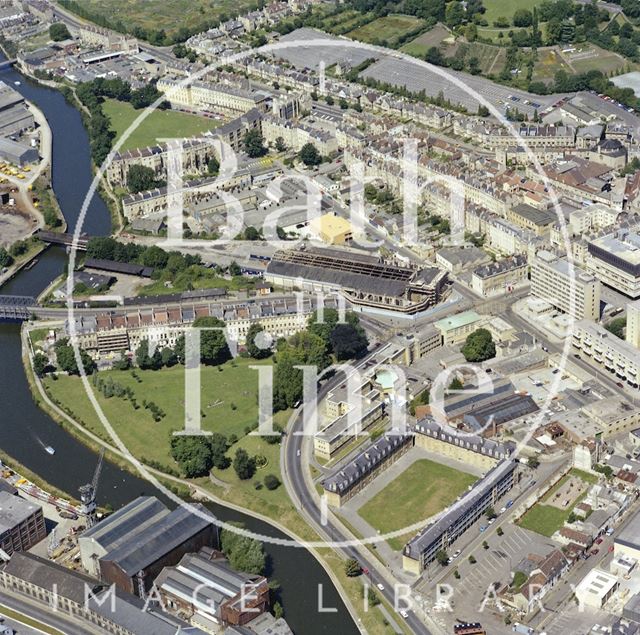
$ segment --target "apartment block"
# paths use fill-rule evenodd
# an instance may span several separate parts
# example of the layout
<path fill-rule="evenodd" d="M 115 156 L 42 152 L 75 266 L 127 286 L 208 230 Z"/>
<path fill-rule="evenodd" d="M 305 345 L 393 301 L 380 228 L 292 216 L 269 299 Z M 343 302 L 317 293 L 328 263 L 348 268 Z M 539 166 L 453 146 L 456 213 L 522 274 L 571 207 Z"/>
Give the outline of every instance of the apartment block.
<path fill-rule="evenodd" d="M 571 315 L 577 320 L 588 319 L 595 320 L 599 319 L 600 311 L 601 283 L 594 276 L 580 269 L 574 265 L 573 269 L 568 261 L 542 249 L 536 255 L 531 264 L 531 294 L 547 302 L 562 311 Z"/>
<path fill-rule="evenodd" d="M 637 388 L 640 384 L 640 358 L 637 348 L 607 331 L 604 327 L 587 320 L 583 320 L 575 324 L 573 329 L 572 342 L 573 347 L 591 363 L 604 368 L 621 381 L 626 381 L 630 386 Z"/>
<path fill-rule="evenodd" d="M 625 229 L 596 239 L 588 243 L 588 255 L 586 261 L 586 266 L 600 281 L 634 299 L 640 298 L 640 234 L 636 231 L 632 231 Z"/>

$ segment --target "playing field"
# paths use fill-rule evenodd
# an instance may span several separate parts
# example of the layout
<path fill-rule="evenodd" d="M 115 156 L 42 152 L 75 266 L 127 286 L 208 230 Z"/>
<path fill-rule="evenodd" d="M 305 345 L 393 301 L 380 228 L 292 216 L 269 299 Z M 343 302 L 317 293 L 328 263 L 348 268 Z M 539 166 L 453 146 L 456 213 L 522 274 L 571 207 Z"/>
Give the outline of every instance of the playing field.
<path fill-rule="evenodd" d="M 120 150 L 122 150 L 153 145 L 161 138 L 180 138 L 193 136 L 218 126 L 221 122 L 195 115 L 168 110 L 156 110 L 145 118 L 137 128 L 131 132 Z M 136 110 L 129 103 L 108 99 L 103 104 L 104 113 L 111 120 L 111 127 L 116 133 L 117 140 L 144 110 Z"/>
<path fill-rule="evenodd" d="M 399 476 L 358 510 L 359 515 L 374 528 L 383 534 L 401 529 L 427 519 L 448 507 L 471 485 L 476 482 L 477 477 L 427 459 L 417 460 Z M 408 536 L 401 536 L 387 540 L 389 544 L 395 550 L 401 550 L 409 536 L 418 532 L 410 532 Z"/>
<path fill-rule="evenodd" d="M 136 410 L 130 400 L 117 397 L 105 398 L 98 390 L 94 392 L 109 421 L 124 443 L 136 457 L 156 460 L 165 465 L 172 464 L 169 454 L 169 444 L 171 433 L 184 427 L 184 367 L 179 365 L 157 371 L 136 369 L 138 382 L 130 371 L 100 371 L 100 377 L 111 377 L 122 386 L 131 388 L 140 407 Z M 227 436 L 234 434 L 241 439 L 245 434 L 245 427 L 257 422 L 258 372 L 248 366 L 267 362 L 238 358 L 219 367 L 202 366 L 201 391 L 202 429 L 221 433 Z M 106 434 L 86 394 L 79 378 L 59 375 L 57 381 L 48 376 L 44 381 L 47 391 L 54 400 L 61 404 L 89 429 L 106 438 Z M 143 400 L 154 401 L 167 415 L 158 422 L 154 421 L 150 411 L 143 407 Z M 278 421 L 286 421 L 286 413 L 279 413 L 276 417 Z"/>
<path fill-rule="evenodd" d="M 395 44 L 400 36 L 407 32 L 420 26 L 424 21 L 412 16 L 400 15 L 389 15 L 377 19 L 363 26 L 352 31 L 347 34 L 350 38 L 369 43 L 386 42 L 390 45 Z"/>

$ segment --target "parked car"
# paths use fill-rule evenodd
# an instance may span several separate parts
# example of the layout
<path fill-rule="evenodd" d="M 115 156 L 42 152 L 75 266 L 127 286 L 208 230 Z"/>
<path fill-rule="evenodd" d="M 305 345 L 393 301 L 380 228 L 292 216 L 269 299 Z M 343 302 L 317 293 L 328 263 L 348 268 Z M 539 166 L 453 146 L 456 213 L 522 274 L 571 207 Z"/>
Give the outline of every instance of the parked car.
<path fill-rule="evenodd" d="M 595 556 L 596 555 L 599 553 L 599 549 L 592 549 L 590 553 Z"/>
<path fill-rule="evenodd" d="M 461 550 L 458 549 L 453 553 L 452 558 L 455 559 L 461 554 Z"/>
<path fill-rule="evenodd" d="M 485 531 L 487 528 L 487 527 L 483 525 L 484 526 L 481 526 L 479 530 L 481 533 Z"/>
<path fill-rule="evenodd" d="M 377 583 L 377 587 L 380 591 L 384 591 L 385 588 L 383 584 L 381 583 Z"/>
<path fill-rule="evenodd" d="M 600 537 L 595 541 L 597 545 L 598 544 L 601 544 L 603 542 L 603 538 L 601 537 Z"/>

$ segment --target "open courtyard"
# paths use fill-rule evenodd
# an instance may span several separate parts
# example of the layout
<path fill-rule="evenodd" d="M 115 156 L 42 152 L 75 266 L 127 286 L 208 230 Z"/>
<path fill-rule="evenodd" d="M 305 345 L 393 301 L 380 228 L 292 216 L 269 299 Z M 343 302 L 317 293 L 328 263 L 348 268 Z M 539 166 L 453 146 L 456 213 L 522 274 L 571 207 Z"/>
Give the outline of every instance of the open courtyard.
<path fill-rule="evenodd" d="M 359 509 L 358 514 L 370 525 L 381 533 L 393 532 L 421 521 L 425 521 L 448 507 L 478 479 L 474 476 L 447 465 L 420 457 L 405 470 Z M 400 536 L 387 540 L 393 550 L 401 550 L 411 533 L 406 536 Z"/>

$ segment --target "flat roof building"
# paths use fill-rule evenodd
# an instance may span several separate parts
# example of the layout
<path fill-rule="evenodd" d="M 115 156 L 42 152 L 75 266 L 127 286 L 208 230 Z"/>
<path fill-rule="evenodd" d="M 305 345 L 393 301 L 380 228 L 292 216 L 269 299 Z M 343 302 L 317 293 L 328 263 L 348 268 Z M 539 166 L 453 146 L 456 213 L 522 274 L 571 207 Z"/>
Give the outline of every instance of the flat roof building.
<path fill-rule="evenodd" d="M 437 321 L 434 324 L 435 328 L 440 332 L 443 345 L 452 345 L 460 343 L 464 341 L 468 335 L 482 326 L 486 319 L 473 310 L 469 310 Z"/>
<path fill-rule="evenodd" d="M 574 265 L 573 269 L 567 260 L 545 250 L 540 250 L 536 255 L 531 264 L 531 294 L 579 320 L 585 319 L 596 320 L 600 317 L 601 284 L 598 279 Z"/>
<path fill-rule="evenodd" d="M 631 519 L 617 534 L 614 534 L 614 557 L 622 556 L 626 556 L 634 559 L 640 562 L 640 512 L 636 512 Z"/>
<path fill-rule="evenodd" d="M 328 213 L 319 217 L 312 219 L 309 224 L 313 232 L 317 235 L 320 240 L 329 245 L 344 245 L 350 243 L 353 237 L 351 223 L 345 219 L 332 213 Z"/>
<path fill-rule="evenodd" d="M 586 261 L 587 268 L 605 284 L 617 290 L 634 299 L 640 297 L 640 235 L 637 230 L 624 229 L 593 240 L 588 243 L 588 255 Z"/>
<path fill-rule="evenodd" d="M 576 587 L 574 593 L 580 605 L 586 606 L 595 609 L 602 609 L 606 603 L 617 590 L 619 586 L 618 577 L 599 569 L 591 569 Z"/>
<path fill-rule="evenodd" d="M 579 353 L 584 355 L 589 363 L 603 367 L 618 379 L 626 382 L 636 389 L 640 384 L 640 359 L 637 349 L 627 342 L 615 336 L 600 325 L 587 320 L 583 320 L 574 324 L 572 336 L 572 345 Z"/>
<path fill-rule="evenodd" d="M 46 527 L 41 506 L 27 501 L 9 491 L 2 490 L 0 494 L 0 549 L 10 555 L 18 551 L 26 551 L 46 537 Z"/>

